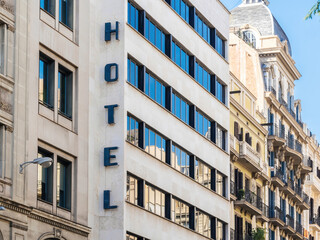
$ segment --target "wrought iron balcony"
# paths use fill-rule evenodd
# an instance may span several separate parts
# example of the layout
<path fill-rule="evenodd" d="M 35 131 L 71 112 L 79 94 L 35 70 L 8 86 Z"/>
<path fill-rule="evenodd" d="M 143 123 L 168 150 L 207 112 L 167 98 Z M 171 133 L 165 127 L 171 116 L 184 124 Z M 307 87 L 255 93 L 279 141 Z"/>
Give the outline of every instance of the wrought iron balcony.
<path fill-rule="evenodd" d="M 285 130 L 284 125 L 281 125 L 280 127 L 276 124 L 272 124 L 274 125 L 269 126 L 269 135 L 278 137 L 284 139 L 285 139 Z"/>
<path fill-rule="evenodd" d="M 275 185 L 279 187 L 283 187 L 286 181 L 285 180 L 284 174 L 281 168 L 282 167 L 276 167 L 278 168 L 274 168 L 271 172 L 271 182 Z"/>
<path fill-rule="evenodd" d="M 267 90 L 272 93 L 275 97 L 277 96 L 276 91 L 272 86 L 269 86 Z"/>
<path fill-rule="evenodd" d="M 245 235 L 244 240 L 253 240 L 253 237 L 251 233 L 245 233 Z"/>
<path fill-rule="evenodd" d="M 285 220 L 285 226 L 281 227 L 280 229 L 285 231 L 289 234 L 293 234 L 295 233 L 295 229 L 294 218 L 293 219 L 290 215 L 286 215 Z"/>
<path fill-rule="evenodd" d="M 286 156 L 288 156 L 293 157 L 294 163 L 295 164 L 300 164 L 303 158 L 302 151 L 302 144 L 298 141 L 294 139 L 293 135 L 288 135 L 290 136 L 286 136 L 286 145 L 287 143 L 286 154 L 285 152 Z"/>
<path fill-rule="evenodd" d="M 247 190 L 245 191 L 241 189 L 237 191 L 237 200 L 234 204 L 244 209 L 254 215 L 261 215 L 262 213 L 262 199 L 254 193 L 251 191 Z"/>
<path fill-rule="evenodd" d="M 297 233 L 300 233 L 298 234 L 303 235 L 303 228 L 301 224 L 301 222 L 300 224 L 297 220 L 296 222 L 296 226 L 295 224 L 296 228 L 295 229 Z"/>
<path fill-rule="evenodd" d="M 270 213 L 269 206 L 264 203 L 261 203 L 262 207 L 262 213 L 261 215 L 257 215 L 257 219 L 258 219 L 264 222 L 268 222 L 269 221 L 269 217 Z"/>
<path fill-rule="evenodd" d="M 309 223 L 311 224 L 314 224 L 320 227 L 320 216 L 316 215 L 314 215 L 314 216 L 312 219 L 311 218 Z"/>
<path fill-rule="evenodd" d="M 270 209 L 269 214 L 270 222 L 274 223 L 273 224 L 281 227 L 284 226 L 285 221 L 285 217 L 283 211 L 278 207 L 270 207 L 272 208 L 268 208 Z"/>

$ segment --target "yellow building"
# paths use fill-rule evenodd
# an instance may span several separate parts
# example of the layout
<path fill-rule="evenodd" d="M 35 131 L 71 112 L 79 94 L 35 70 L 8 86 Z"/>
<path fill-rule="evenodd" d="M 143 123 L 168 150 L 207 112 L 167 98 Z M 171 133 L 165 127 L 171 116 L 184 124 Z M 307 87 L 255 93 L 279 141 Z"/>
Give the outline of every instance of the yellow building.
<path fill-rule="evenodd" d="M 265 121 L 264 117 L 256 110 L 256 98 L 231 72 L 231 78 L 230 87 L 231 91 L 230 100 L 230 145 L 231 167 L 231 196 L 232 201 L 231 204 L 232 213 L 231 218 L 234 222 L 231 224 L 232 232 L 236 239 L 251 239 L 252 231 L 258 228 L 267 229 L 268 214 L 267 197 L 268 185 L 270 181 L 269 167 L 268 167 L 266 151 L 267 135 L 267 131 L 260 123 Z"/>

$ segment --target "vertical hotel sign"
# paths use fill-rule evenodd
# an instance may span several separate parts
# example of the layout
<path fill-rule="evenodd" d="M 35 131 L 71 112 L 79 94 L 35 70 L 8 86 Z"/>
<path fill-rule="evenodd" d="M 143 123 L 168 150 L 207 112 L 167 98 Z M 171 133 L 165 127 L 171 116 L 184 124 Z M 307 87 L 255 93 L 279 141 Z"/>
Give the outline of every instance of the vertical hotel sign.
<path fill-rule="evenodd" d="M 117 63 L 110 63 L 105 66 L 104 73 L 104 80 L 108 83 L 114 82 L 118 81 L 119 73 L 119 68 Z M 109 167 L 118 166 L 118 163 L 116 161 L 116 155 L 112 154 L 112 151 L 119 149 L 116 145 L 111 147 L 104 147 L 104 166 Z M 111 41 L 112 35 L 115 35 L 115 39 L 119 41 L 119 22 L 116 22 L 114 30 L 111 26 L 111 22 L 107 22 L 109 23 L 105 23 L 105 41 L 107 42 Z M 117 208 L 117 205 L 111 205 L 111 190 L 105 190 L 103 196 L 103 204 L 104 209 L 108 210 Z M 104 106 L 107 112 L 108 117 L 107 121 L 109 125 L 115 124 L 114 116 L 115 110 L 118 106 L 117 104 L 108 105 Z M 115 72 L 114 76 L 110 73 L 113 71 Z"/>

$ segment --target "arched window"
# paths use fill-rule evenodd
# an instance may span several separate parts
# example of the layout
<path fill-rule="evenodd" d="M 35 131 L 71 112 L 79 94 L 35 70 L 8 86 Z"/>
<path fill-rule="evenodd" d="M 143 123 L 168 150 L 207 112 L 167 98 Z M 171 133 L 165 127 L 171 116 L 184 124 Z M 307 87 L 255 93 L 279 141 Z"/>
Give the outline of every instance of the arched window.
<path fill-rule="evenodd" d="M 256 38 L 252 31 L 243 31 L 243 40 L 248 44 L 254 48 L 256 48 Z"/>

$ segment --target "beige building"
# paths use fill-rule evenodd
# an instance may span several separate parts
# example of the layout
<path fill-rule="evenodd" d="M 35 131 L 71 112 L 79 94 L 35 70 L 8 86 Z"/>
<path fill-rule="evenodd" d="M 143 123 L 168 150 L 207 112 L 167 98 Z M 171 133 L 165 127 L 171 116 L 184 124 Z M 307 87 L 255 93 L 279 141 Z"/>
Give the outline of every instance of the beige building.
<path fill-rule="evenodd" d="M 88 112 L 89 46 L 88 6 L 87 1 L 52 1 L 24 1 L 4 0 L 0 5 L 0 167 L 0 205 L 5 208 L 0 212 L 0 239 L 28 240 L 59 239 L 87 239 L 90 232 L 88 225 L 88 118 L 82 115 Z M 48 169 L 36 164 L 24 165 L 24 169 L 19 174 L 19 165 L 25 162 L 32 161 L 39 157 L 48 157 L 52 158 L 52 164 Z"/>

